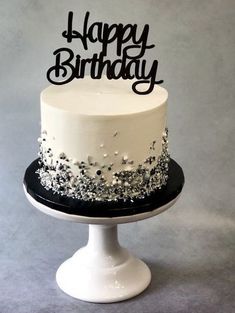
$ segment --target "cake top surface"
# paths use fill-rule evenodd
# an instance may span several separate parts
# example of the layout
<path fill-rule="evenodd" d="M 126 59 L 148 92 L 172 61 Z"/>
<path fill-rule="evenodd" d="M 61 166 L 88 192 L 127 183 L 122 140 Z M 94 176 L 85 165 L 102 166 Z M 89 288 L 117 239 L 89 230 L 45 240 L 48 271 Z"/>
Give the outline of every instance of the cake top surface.
<path fill-rule="evenodd" d="M 166 103 L 168 96 L 167 90 L 157 85 L 156 85 L 153 91 L 146 95 L 139 95 L 133 92 L 132 87 L 134 80 L 125 80 L 121 79 L 117 80 L 110 80 L 105 77 L 98 79 L 92 79 L 88 76 L 83 79 L 75 79 L 70 83 L 62 85 L 51 85 L 42 91 L 41 96 L 41 103 L 66 111 L 77 114 L 86 115 L 118 115 L 133 114 L 151 110 Z M 144 84 L 139 84 L 137 88 L 140 90 L 146 90 L 149 86 Z"/>

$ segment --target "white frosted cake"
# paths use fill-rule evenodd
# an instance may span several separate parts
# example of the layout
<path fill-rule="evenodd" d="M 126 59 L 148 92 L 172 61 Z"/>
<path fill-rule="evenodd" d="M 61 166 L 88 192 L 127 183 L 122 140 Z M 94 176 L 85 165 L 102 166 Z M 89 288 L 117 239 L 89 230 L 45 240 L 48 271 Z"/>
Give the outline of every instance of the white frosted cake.
<path fill-rule="evenodd" d="M 99 80 L 95 80 L 87 77 L 83 79 L 77 79 L 68 84 L 58 86 L 52 85 L 41 92 L 41 130 L 39 160 L 40 167 L 37 172 L 42 185 L 47 189 L 64 196 L 72 197 L 86 201 L 133 201 L 137 199 L 142 199 L 166 185 L 169 157 L 167 146 L 166 111 L 168 94 L 164 88 L 157 86 L 152 93 L 145 95 L 138 95 L 133 92 L 131 86 L 133 82 L 126 80 L 109 80 L 104 77 Z"/>

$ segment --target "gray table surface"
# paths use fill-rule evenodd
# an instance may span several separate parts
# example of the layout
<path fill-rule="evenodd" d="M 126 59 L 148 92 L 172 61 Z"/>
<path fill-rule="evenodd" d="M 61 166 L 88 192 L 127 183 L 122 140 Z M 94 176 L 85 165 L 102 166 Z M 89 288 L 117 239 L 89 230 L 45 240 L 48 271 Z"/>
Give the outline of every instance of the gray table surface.
<path fill-rule="evenodd" d="M 130 312 L 151 313 L 202 312 L 231 313 L 235 311 L 235 293 L 234 240 L 235 236 L 234 209 L 235 112 L 234 108 L 235 90 L 234 85 L 235 61 L 235 2 L 231 0 L 221 0 L 133 1 L 54 1 L 2 1 L 0 11 L 0 51 L 1 55 L 0 90 L 0 247 L 0 313 L 16 313 Z M 59 265 L 87 242 L 87 226 L 58 220 L 40 213 L 30 205 L 23 194 L 22 183 L 24 172 L 29 163 L 37 157 L 38 146 L 36 140 L 40 132 L 39 91 L 47 85 L 45 77 L 46 70 L 54 63 L 52 52 L 65 43 L 60 34 L 66 25 L 67 11 L 73 9 L 81 25 L 86 10 L 90 10 L 93 20 L 99 20 L 150 24 L 150 42 L 156 42 L 156 49 L 149 51 L 148 58 L 156 57 L 159 61 L 159 77 L 165 80 L 164 86 L 169 90 L 168 124 L 171 156 L 179 162 L 185 171 L 186 183 L 182 196 L 173 208 L 154 218 L 118 227 L 120 242 L 149 265 L 152 272 L 152 282 L 148 289 L 141 295 L 121 303 L 103 305 L 87 303 L 71 298 L 60 291 L 55 282 L 55 273 Z M 79 50 L 78 44 L 73 48 Z"/>

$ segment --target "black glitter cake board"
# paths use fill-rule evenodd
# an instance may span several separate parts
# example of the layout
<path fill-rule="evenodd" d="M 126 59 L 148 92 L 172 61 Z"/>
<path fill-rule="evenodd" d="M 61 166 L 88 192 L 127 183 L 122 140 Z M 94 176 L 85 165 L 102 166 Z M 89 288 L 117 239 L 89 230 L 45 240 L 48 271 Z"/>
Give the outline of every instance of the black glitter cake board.
<path fill-rule="evenodd" d="M 170 159 L 167 185 L 153 193 L 149 196 L 143 199 L 138 199 L 133 202 L 127 201 L 109 201 L 105 202 L 99 201 L 94 201 L 90 202 L 59 195 L 50 190 L 46 190 L 41 184 L 36 170 L 39 168 L 38 159 L 35 159 L 26 170 L 24 178 L 24 186 L 28 194 L 36 201 L 54 210 L 68 214 L 89 217 L 98 217 L 102 218 L 109 217 L 114 217 L 129 216 L 152 211 L 162 207 L 177 198 L 181 192 L 184 184 L 184 174 L 182 168 L 172 159 Z"/>

